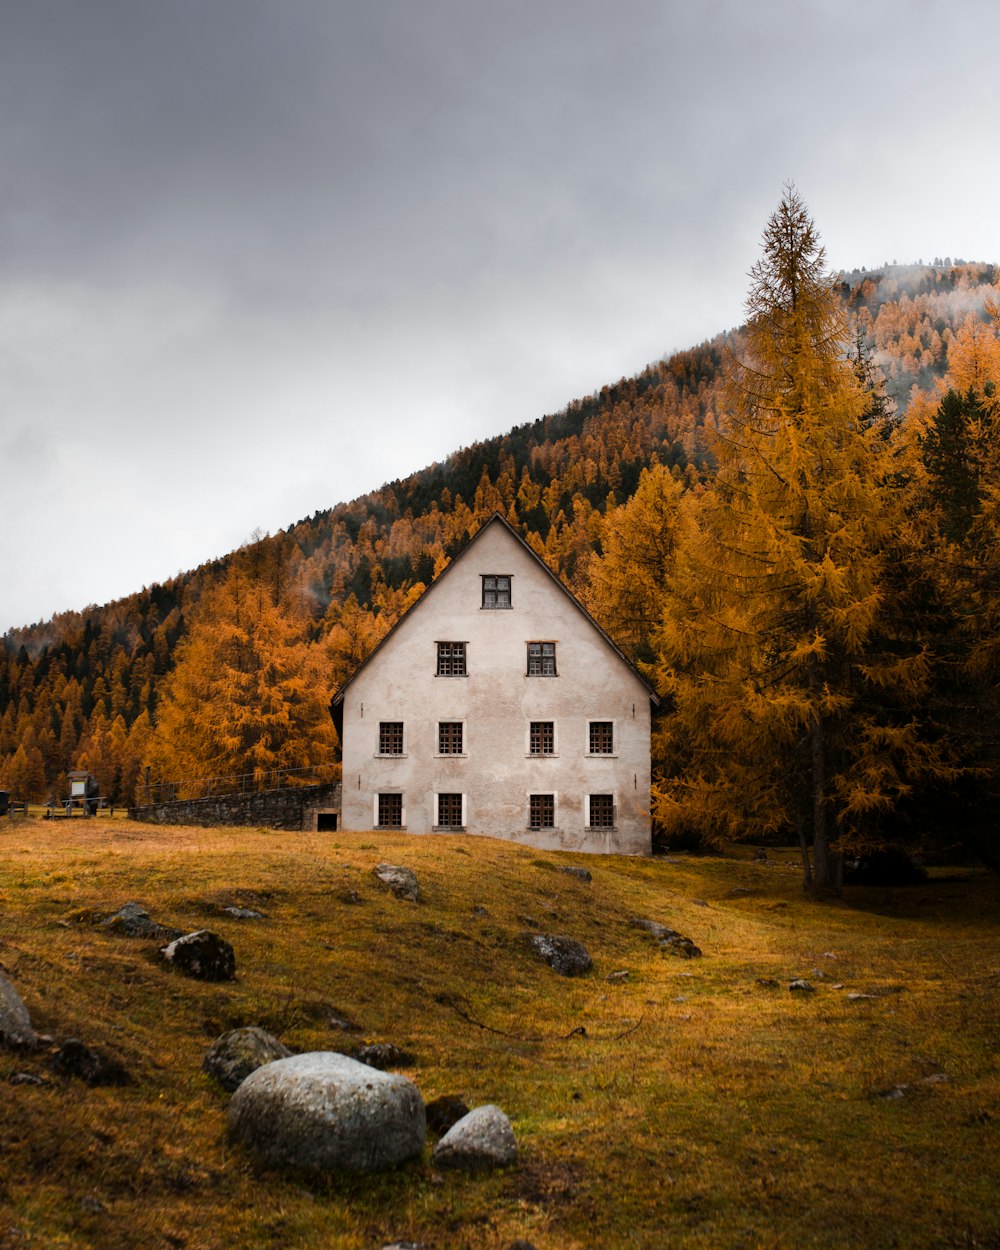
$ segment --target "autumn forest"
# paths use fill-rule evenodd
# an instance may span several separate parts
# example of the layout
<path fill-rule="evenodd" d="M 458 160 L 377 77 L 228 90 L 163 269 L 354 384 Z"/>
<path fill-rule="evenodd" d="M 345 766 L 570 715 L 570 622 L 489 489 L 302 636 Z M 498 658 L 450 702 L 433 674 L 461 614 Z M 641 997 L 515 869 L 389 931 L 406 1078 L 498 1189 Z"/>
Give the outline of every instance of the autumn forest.
<path fill-rule="evenodd" d="M 490 513 L 500 510 L 650 678 L 662 698 L 654 732 L 654 814 L 659 837 L 673 844 L 779 839 L 800 844 L 807 884 L 839 889 L 844 856 L 896 844 L 927 855 L 970 854 L 1000 869 L 996 816 L 1000 771 L 1000 276 L 992 265 L 952 260 L 830 275 L 816 225 L 791 186 L 766 225 L 741 328 L 654 364 L 552 414 L 266 536 L 255 534 L 236 552 L 124 599 L 7 632 L 0 655 L 0 788 L 37 803 L 65 795 L 68 769 L 89 769 L 115 803 L 132 804 L 153 786 L 180 793 L 242 777 L 334 775 L 339 748 L 327 708 L 333 693 Z"/>

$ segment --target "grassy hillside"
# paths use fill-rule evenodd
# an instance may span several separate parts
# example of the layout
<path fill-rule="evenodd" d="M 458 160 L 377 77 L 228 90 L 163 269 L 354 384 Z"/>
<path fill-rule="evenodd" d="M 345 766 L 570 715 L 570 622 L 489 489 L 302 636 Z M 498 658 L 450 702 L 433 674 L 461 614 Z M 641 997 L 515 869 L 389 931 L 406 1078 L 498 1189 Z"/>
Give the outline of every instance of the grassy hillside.
<path fill-rule="evenodd" d="M 998 1020 L 1000 881 L 963 870 L 902 891 L 858 890 L 823 906 L 802 899 L 798 866 L 778 851 L 760 865 L 749 857 L 630 860 L 545 854 L 487 839 L 150 828 L 123 821 L 5 822 L 0 833 L 0 964 L 20 991 L 37 1029 L 59 1042 L 73 1035 L 123 1062 L 131 1084 L 96 1088 L 51 1073 L 47 1053 L 0 1052 L 0 1247 L 370 1249 L 400 1238 L 444 1250 L 502 1248 L 523 1237 L 542 1250 L 607 1247 L 994 1247 L 1000 1244 Z M 485 1178 L 436 1173 L 428 1158 L 383 1177 L 348 1180 L 261 1171 L 225 1139 L 226 1094 L 200 1071 L 205 1049 L 221 1031 L 242 1024 L 263 1024 L 296 1050 L 352 1049 L 363 1041 L 392 1041 L 417 1057 L 408 1073 L 427 1100 L 446 1092 L 501 1105 L 512 1118 L 521 1149 L 517 1167 Z M 210 926 L 235 945 L 238 981 L 218 986 L 191 981 L 162 966 L 155 944 L 112 935 L 92 922 L 130 900 L 142 901 L 159 921 L 186 930 Z M 587 977 L 562 979 L 532 956 L 521 936 L 529 929 L 563 933 L 586 942 L 595 963 Z M 652 917 L 690 936 L 705 952 L 697 961 L 666 956 L 629 919 Z M 419 876 L 425 900 L 409 905 L 381 891 L 370 870 L 381 860 L 409 865 Z M 229 902 L 259 907 L 264 921 L 235 921 L 219 913 Z M 573 862 L 592 870 L 590 884 L 558 870 Z M 790 993 L 791 978 L 807 977 L 815 993 Z M 43 1077 L 45 1084 L 8 1083 L 17 1072 Z"/>

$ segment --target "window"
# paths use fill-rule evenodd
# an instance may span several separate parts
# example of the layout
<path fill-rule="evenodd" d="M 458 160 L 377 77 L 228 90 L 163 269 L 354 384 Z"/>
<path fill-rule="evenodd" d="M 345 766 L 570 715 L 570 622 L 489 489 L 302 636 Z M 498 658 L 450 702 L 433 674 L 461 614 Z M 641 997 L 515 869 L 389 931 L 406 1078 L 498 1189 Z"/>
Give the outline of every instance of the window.
<path fill-rule="evenodd" d="M 463 755 L 463 722 L 438 722 L 438 755 Z"/>
<path fill-rule="evenodd" d="M 527 671 L 529 676 L 556 676 L 556 642 L 528 642 L 527 647 Z"/>
<path fill-rule="evenodd" d="M 533 829 L 555 828 L 555 796 L 551 794 L 530 794 L 529 799 L 529 817 L 528 828 Z"/>
<path fill-rule="evenodd" d="M 403 755 L 403 722 L 383 722 L 379 723 L 379 755 Z"/>
<path fill-rule="evenodd" d="M 442 828 L 463 828 L 463 795 L 459 793 L 439 793 L 437 797 L 437 827 Z"/>
<path fill-rule="evenodd" d="M 466 642 L 437 642 L 437 676 L 466 676 Z"/>
<path fill-rule="evenodd" d="M 529 754 L 533 756 L 554 755 L 554 722 L 549 721 L 544 722 L 530 722 L 529 739 Z"/>
<path fill-rule="evenodd" d="M 591 794 L 589 798 L 589 827 L 593 829 L 612 829 L 614 825 L 614 799 L 612 794 Z"/>
<path fill-rule="evenodd" d="M 402 828 L 403 823 L 402 814 L 402 793 L 378 793 L 377 798 L 377 828 Z"/>
<path fill-rule="evenodd" d="M 614 730 L 612 721 L 590 721 L 589 726 L 589 754 L 594 755 L 609 755 L 614 753 Z"/>
<path fill-rule="evenodd" d="M 482 609 L 508 609 L 512 608 L 511 595 L 511 577 L 507 575 L 482 575 Z"/>

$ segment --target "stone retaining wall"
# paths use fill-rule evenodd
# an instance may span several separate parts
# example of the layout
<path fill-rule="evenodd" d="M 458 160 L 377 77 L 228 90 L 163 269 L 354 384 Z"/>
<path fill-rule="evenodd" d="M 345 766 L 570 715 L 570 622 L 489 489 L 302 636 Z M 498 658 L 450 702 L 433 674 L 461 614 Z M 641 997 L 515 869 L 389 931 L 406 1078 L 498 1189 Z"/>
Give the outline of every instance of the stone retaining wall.
<path fill-rule="evenodd" d="M 317 830 L 320 813 L 328 817 L 334 813 L 339 813 L 341 805 L 341 785 L 337 783 L 329 785 L 287 788 L 186 800 L 167 801 L 131 809 L 130 816 L 137 820 L 158 823 L 204 826 L 225 825 L 246 825 L 294 831 Z"/>

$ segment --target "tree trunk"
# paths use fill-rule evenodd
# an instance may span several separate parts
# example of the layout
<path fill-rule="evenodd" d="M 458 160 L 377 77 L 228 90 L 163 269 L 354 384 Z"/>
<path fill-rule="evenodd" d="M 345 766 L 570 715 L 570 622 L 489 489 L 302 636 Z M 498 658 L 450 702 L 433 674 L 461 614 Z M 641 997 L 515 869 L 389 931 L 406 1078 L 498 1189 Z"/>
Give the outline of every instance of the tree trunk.
<path fill-rule="evenodd" d="M 812 886 L 812 868 L 810 860 L 809 850 L 804 821 L 800 818 L 797 823 L 797 829 L 803 865 L 803 889 L 808 892 Z"/>
<path fill-rule="evenodd" d="M 811 731 L 811 765 L 814 861 L 815 865 L 815 887 L 818 892 L 840 895 L 842 891 L 843 868 L 841 855 L 830 852 L 825 798 L 826 776 L 826 756 L 823 720 L 818 715 Z"/>

